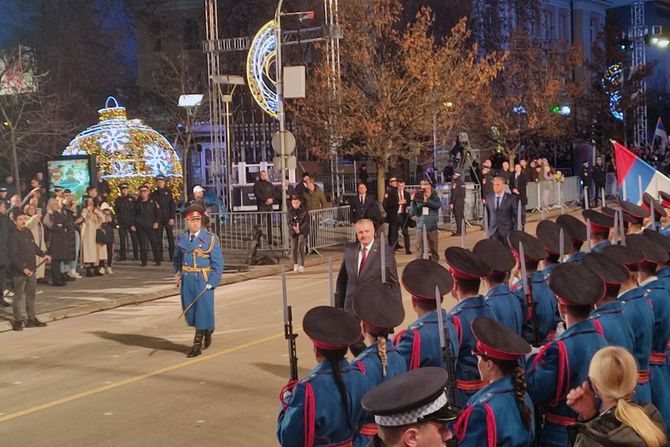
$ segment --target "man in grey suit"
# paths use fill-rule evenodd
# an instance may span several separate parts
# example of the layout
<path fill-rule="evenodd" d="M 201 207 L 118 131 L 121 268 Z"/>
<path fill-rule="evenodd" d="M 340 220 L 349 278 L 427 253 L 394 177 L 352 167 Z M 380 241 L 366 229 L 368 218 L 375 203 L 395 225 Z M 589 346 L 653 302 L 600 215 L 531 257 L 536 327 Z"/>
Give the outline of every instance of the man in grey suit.
<path fill-rule="evenodd" d="M 382 280 L 381 269 L 381 244 L 387 242 L 376 240 L 374 226 L 370 219 L 361 219 L 355 225 L 358 241 L 345 244 L 344 249 L 344 254 L 336 285 L 336 307 L 342 308 L 348 312 L 353 314 L 353 302 L 357 289 L 364 283 L 380 284 Z M 401 299 L 401 295 L 398 278 L 396 262 L 392 249 L 386 244 L 385 251 L 386 284 L 389 289 L 389 299 Z"/>
<path fill-rule="evenodd" d="M 516 228 L 518 200 L 514 195 L 504 192 L 505 182 L 503 178 L 496 176 L 493 180 L 493 192 L 486 197 L 486 211 L 488 216 L 489 230 L 488 237 L 497 239 L 507 245 L 507 235 Z"/>

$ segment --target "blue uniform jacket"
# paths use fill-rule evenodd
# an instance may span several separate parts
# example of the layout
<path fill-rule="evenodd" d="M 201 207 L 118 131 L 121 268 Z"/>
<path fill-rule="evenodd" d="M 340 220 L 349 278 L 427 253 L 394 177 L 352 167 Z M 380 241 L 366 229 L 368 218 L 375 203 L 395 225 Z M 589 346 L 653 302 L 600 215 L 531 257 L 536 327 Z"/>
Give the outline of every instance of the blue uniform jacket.
<path fill-rule="evenodd" d="M 192 242 L 187 231 L 177 235 L 173 260 L 174 269 L 176 273 L 181 273 L 181 290 L 182 309 L 187 308 L 205 288 L 208 283 L 213 288 L 205 292 L 185 315 L 188 325 L 193 326 L 198 330 L 213 330 L 215 326 L 214 305 L 214 290 L 219 284 L 223 271 L 224 261 L 217 236 L 202 229 Z"/>
<path fill-rule="evenodd" d="M 460 348 L 458 352 L 458 359 L 456 365 L 456 386 L 457 404 L 462 406 L 466 404 L 469 398 L 486 385 L 481 380 L 477 366 L 477 358 L 472 353 L 476 345 L 476 340 L 471 329 L 471 324 L 474 319 L 480 317 L 486 317 L 495 320 L 495 317 L 487 306 L 482 296 L 478 295 L 464 299 L 456 304 L 449 313 L 458 334 L 458 340 Z"/>
<path fill-rule="evenodd" d="M 432 366 L 440 367 L 446 369 L 443 352 L 440 346 L 438 327 L 438 321 L 436 311 L 432 311 L 424 315 L 408 326 L 407 330 L 400 331 L 393 340 L 399 354 L 404 358 L 408 370 L 417 369 L 421 367 Z M 447 312 L 443 309 L 442 311 L 445 325 L 447 328 L 449 336 L 449 342 L 454 360 L 457 360 L 457 355 L 459 348 L 458 334 Z"/>
<path fill-rule="evenodd" d="M 657 279 L 661 279 L 666 281 L 666 288 L 670 291 L 670 265 L 662 268 L 657 271 Z M 666 364 L 670 369 L 670 341 L 669 339 L 666 349 Z M 670 234 L 670 226 L 666 227 L 669 231 L 666 235 Z"/>
<path fill-rule="evenodd" d="M 567 426 L 575 422 L 577 414 L 567 406 L 565 399 L 570 390 L 580 385 L 587 379 L 590 362 L 594 354 L 600 349 L 607 346 L 607 342 L 603 336 L 598 333 L 592 321 L 586 320 L 571 326 L 554 340 L 544 345 L 538 353 L 528 362 L 527 371 L 528 392 L 533 400 L 537 411 L 541 411 L 545 416 L 545 423 L 540 435 L 540 446 L 569 446 Z"/>
<path fill-rule="evenodd" d="M 568 263 L 581 261 L 581 259 L 588 253 L 580 251 L 573 254 L 564 262 Z"/>
<path fill-rule="evenodd" d="M 651 301 L 644 296 L 644 289 L 639 287 L 627 291 L 619 296 L 617 300 L 622 303 L 624 316 L 628 321 L 635 335 L 635 350 L 633 354 L 636 359 L 640 373 L 641 379 L 635 393 L 635 401 L 641 404 L 651 403 L 651 393 L 648 381 L 649 363 L 652 347 L 652 342 L 654 323 L 654 316 L 651 307 Z"/>
<path fill-rule="evenodd" d="M 536 308 L 539 332 L 539 338 L 542 343 L 553 340 L 557 324 L 561 321 L 558 312 L 557 300 L 554 294 L 549 287 L 546 277 L 545 270 L 528 274 L 529 282 L 532 292 L 532 298 L 537 304 Z M 534 343 L 534 333 L 532 323 L 532 315 L 530 310 L 527 305 L 522 282 L 518 281 L 513 287 L 512 290 L 519 302 L 524 316 L 524 322 L 521 336 L 530 343 Z"/>
<path fill-rule="evenodd" d="M 611 243 L 609 240 L 605 240 L 598 243 L 592 247 L 591 251 L 596 252 L 600 252 L 606 247 L 611 245 Z"/>
<path fill-rule="evenodd" d="M 460 416 L 455 425 L 455 436 L 457 440 L 458 446 L 473 447 L 525 447 L 531 445 L 534 437 L 534 427 L 533 404 L 527 393 L 524 400 L 531 412 L 531 425 L 529 429 L 524 425 L 515 393 L 513 379 L 509 377 L 504 377 L 488 385 L 470 398 L 464 411 Z"/>
<path fill-rule="evenodd" d="M 654 316 L 654 328 L 652 340 L 652 353 L 650 359 L 650 385 L 652 402 L 660 412 L 667 426 L 670 422 L 670 374 L 666 363 L 665 352 L 670 335 L 670 294 L 667 288 L 665 279 L 658 279 L 645 284 L 645 297 L 651 300 Z"/>
<path fill-rule="evenodd" d="M 501 284 L 489 290 L 484 296 L 484 301 L 493 314 L 496 320 L 507 327 L 511 330 L 520 335 L 523 323 L 523 314 L 518 299 L 510 290 L 508 284 Z"/>
<path fill-rule="evenodd" d="M 377 344 L 373 344 L 365 349 L 351 364 L 354 368 L 364 373 L 374 387 L 385 381 L 393 378 L 407 371 L 407 367 L 404 358 L 397 351 L 391 342 L 387 341 L 386 351 L 387 357 L 386 376 L 383 376 L 382 365 L 378 355 L 378 349 Z M 374 420 L 374 416 L 367 415 L 363 427 L 355 437 L 353 443 L 353 447 L 367 447 L 377 432 L 377 428 Z"/>
<path fill-rule="evenodd" d="M 665 236 L 669 236 L 670 234 L 670 225 L 667 225 L 667 226 L 660 228 L 659 233 Z"/>
<path fill-rule="evenodd" d="M 343 358 L 340 363 L 343 381 L 346 387 L 349 413 L 349 421 L 345 414 L 330 363 L 326 361 L 321 363 L 305 378 L 297 383 L 285 398 L 278 419 L 277 437 L 282 447 L 336 446 L 352 442 L 355 435 L 364 422 L 366 416 L 360 402 L 364 394 L 372 388 L 372 384 L 363 373 L 353 367 Z"/>
<path fill-rule="evenodd" d="M 593 321 L 599 333 L 604 336 L 610 346 L 620 346 L 626 349 L 632 354 L 635 352 L 635 334 L 627 319 L 623 316 L 623 307 L 620 301 L 613 301 L 599 307 L 591 312 L 590 320 Z"/>

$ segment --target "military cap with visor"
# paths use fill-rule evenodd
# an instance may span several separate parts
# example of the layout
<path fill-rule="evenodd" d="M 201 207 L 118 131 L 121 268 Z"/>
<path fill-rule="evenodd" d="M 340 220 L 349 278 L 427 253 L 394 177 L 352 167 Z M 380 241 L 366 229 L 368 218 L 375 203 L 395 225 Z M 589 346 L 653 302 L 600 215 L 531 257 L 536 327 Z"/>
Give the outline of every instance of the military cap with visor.
<path fill-rule="evenodd" d="M 655 243 L 650 239 L 642 234 L 635 234 L 626 236 L 626 245 L 638 250 L 644 254 L 644 260 L 641 262 L 654 263 L 664 263 L 668 261 L 669 254 L 664 248 Z"/>
<path fill-rule="evenodd" d="M 450 272 L 455 279 L 460 280 L 471 280 L 478 279 L 490 273 L 490 268 L 476 255 L 472 252 L 464 248 L 458 247 L 450 247 L 445 250 L 445 258 L 447 263 L 450 267 Z"/>
<path fill-rule="evenodd" d="M 433 261 L 422 259 L 416 259 L 407 264 L 402 273 L 401 278 L 401 282 L 404 288 L 411 294 L 413 298 L 428 301 L 435 301 L 435 287 L 437 286 L 441 297 L 451 292 L 453 285 L 453 278 L 450 272 L 441 265 Z"/>
<path fill-rule="evenodd" d="M 501 273 L 511 271 L 517 263 L 512 253 L 509 248 L 496 239 L 491 238 L 489 239 L 483 239 L 477 242 L 473 249 L 474 254 L 480 258 L 489 268 L 493 272 Z"/>
<path fill-rule="evenodd" d="M 650 211 L 653 204 L 654 211 L 656 216 L 665 217 L 667 216 L 667 213 L 660 201 L 654 199 L 652 195 L 646 192 L 643 195 L 643 202 L 641 207 L 647 211 L 650 216 L 651 211 Z"/>
<path fill-rule="evenodd" d="M 516 258 L 519 258 L 520 244 L 523 244 L 525 262 L 537 262 L 544 259 L 548 256 L 544 246 L 541 241 L 526 232 L 518 230 L 514 230 L 509 233 L 507 240 L 510 247 Z"/>
<path fill-rule="evenodd" d="M 485 317 L 478 317 L 473 320 L 471 324 L 471 328 L 476 341 L 475 348 L 473 354 L 481 356 L 485 356 L 491 359 L 506 361 L 515 361 L 531 352 L 531 346 L 523 338 L 500 323 Z"/>
<path fill-rule="evenodd" d="M 397 326 L 403 322 L 405 315 L 404 307 L 401 300 L 389 295 L 389 290 L 386 285 L 379 283 L 367 283 L 360 286 L 355 293 L 353 305 L 354 314 L 374 333 L 379 334 L 390 333 Z"/>
<path fill-rule="evenodd" d="M 201 206 L 197 204 L 192 204 L 187 207 L 184 212 L 186 220 L 198 219 L 201 219 L 205 212 L 205 209 Z"/>
<path fill-rule="evenodd" d="M 605 295 L 605 283 L 598 275 L 579 263 L 565 263 L 559 265 L 553 270 L 549 280 L 549 286 L 559 302 L 564 305 L 589 306 L 601 300 Z"/>
<path fill-rule="evenodd" d="M 613 217 L 607 215 L 594 210 L 583 210 L 582 213 L 583 218 L 590 223 L 591 231 L 595 232 L 604 233 L 609 233 L 609 229 L 614 226 L 614 221 Z"/>
<path fill-rule="evenodd" d="M 309 310 L 305 315 L 303 319 L 303 328 L 305 332 L 312 341 L 316 348 L 324 350 L 340 350 L 345 349 L 354 344 L 360 339 L 361 335 L 359 319 L 347 312 L 341 309 L 329 306 L 319 306 Z"/>
<path fill-rule="evenodd" d="M 597 275 L 608 285 L 615 285 L 625 283 L 630 277 L 630 270 L 626 267 L 624 263 L 615 261 L 614 259 L 601 252 L 590 252 L 582 258 L 581 263 L 588 269 Z"/>
<path fill-rule="evenodd" d="M 567 235 L 571 238 L 573 242 L 585 242 L 587 238 L 587 234 L 586 227 L 585 223 L 573 216 L 569 214 L 562 214 L 556 219 L 556 223 L 560 225 L 565 231 Z"/>
<path fill-rule="evenodd" d="M 549 255 L 559 255 L 561 252 L 561 230 L 563 233 L 563 253 L 571 252 L 573 248 L 572 240 L 558 223 L 548 220 L 542 220 L 538 225 L 536 231 L 537 238 L 545 247 L 545 249 Z"/>

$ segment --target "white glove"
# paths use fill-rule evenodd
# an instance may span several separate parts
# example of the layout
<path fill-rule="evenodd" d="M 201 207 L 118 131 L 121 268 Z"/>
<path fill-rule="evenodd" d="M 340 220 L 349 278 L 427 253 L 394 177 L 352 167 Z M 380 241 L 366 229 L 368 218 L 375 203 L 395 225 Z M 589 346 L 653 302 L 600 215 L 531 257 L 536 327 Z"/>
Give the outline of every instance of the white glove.
<path fill-rule="evenodd" d="M 206 289 L 209 290 L 213 289 L 214 288 L 211 284 L 207 283 L 209 284 L 206 284 Z"/>

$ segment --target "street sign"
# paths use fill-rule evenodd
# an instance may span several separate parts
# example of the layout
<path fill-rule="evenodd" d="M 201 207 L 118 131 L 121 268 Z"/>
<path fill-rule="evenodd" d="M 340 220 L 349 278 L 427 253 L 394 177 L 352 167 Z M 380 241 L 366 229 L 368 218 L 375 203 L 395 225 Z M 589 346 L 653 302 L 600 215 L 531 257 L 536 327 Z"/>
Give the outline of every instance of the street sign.
<path fill-rule="evenodd" d="M 291 170 L 293 170 L 297 169 L 297 158 L 294 156 L 287 156 L 286 159 L 286 169 Z M 276 170 L 280 169 L 281 163 L 281 157 L 274 157 L 273 160 L 273 165 L 275 170 Z"/>
<path fill-rule="evenodd" d="M 283 132 L 284 137 L 284 141 L 285 155 L 290 155 L 294 152 L 296 144 L 296 140 L 294 135 L 289 131 L 287 130 Z M 276 154 L 279 156 L 281 155 L 280 151 L 281 151 L 280 145 L 281 141 L 281 131 L 277 131 L 273 136 L 272 141 L 272 146 Z"/>

